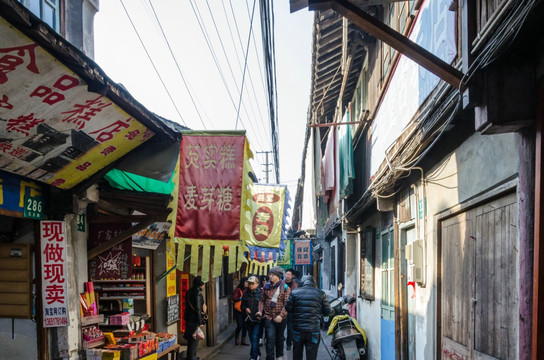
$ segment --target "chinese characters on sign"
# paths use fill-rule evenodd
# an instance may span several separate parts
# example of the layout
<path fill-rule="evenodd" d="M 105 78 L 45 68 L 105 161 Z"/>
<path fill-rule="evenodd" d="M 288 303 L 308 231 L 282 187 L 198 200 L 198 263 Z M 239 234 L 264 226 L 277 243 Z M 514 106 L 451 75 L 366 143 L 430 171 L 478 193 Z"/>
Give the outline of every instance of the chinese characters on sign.
<path fill-rule="evenodd" d="M 88 265 L 89 279 L 130 279 L 132 275 L 132 240 L 129 236 L 129 238 L 95 257 L 89 260 Z M 126 230 L 131 227 L 128 222 L 123 224 L 94 224 L 89 227 L 89 247 L 93 248 L 112 239 Z"/>
<path fill-rule="evenodd" d="M 294 265 L 312 265 L 312 245 L 310 240 L 294 240 Z"/>
<path fill-rule="evenodd" d="M 0 18 L 0 36 L 3 40 L 0 49 L 0 120 L 0 162 L 0 168 L 57 187 L 68 189 L 100 170 L 153 136 L 152 132 L 117 106 L 108 98 L 88 91 L 86 82 L 59 62 L 54 60 L 45 50 L 11 27 L 4 19 Z"/>
<path fill-rule="evenodd" d="M 240 215 L 242 187 L 242 176 L 245 140 L 245 135 L 201 135 L 183 134 L 180 151 L 180 178 L 176 233 L 177 237 L 200 239 L 212 239 L 239 240 Z"/>
<path fill-rule="evenodd" d="M 190 289 L 189 278 L 189 273 L 182 273 L 178 271 L 179 276 L 180 292 L 179 296 L 180 316 L 181 319 L 180 324 L 180 332 L 184 334 L 186 327 L 185 319 L 184 313 L 185 315 L 186 304 L 185 299 L 186 301 L 186 292 Z"/>
<path fill-rule="evenodd" d="M 270 248 L 279 248 L 281 239 L 282 224 L 284 212 L 286 187 L 281 185 L 268 185 L 254 184 L 250 186 L 251 198 L 250 202 L 252 221 L 251 226 L 245 225 L 245 232 L 242 236 L 246 239 L 246 245 Z"/>
<path fill-rule="evenodd" d="M 16 175 L 0 171 L 0 213 L 4 210 L 10 212 L 22 213 L 24 217 L 38 219 L 43 218 L 43 212 L 45 200 L 43 195 L 43 191 L 42 187 L 39 183 L 25 179 Z"/>
<path fill-rule="evenodd" d="M 69 325 L 67 279 L 66 248 L 65 223 L 61 221 L 40 221 L 42 272 L 43 317 L 44 321 L 43 327 L 57 327 Z"/>

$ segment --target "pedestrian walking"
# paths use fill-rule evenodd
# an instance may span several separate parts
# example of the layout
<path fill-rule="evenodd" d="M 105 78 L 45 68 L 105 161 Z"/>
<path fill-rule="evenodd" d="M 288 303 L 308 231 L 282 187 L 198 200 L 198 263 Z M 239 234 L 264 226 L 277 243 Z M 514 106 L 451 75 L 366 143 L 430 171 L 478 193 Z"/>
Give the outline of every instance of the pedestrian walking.
<path fill-rule="evenodd" d="M 234 311 L 234 315 L 237 326 L 235 330 L 235 344 L 238 345 L 240 332 L 242 336 L 241 339 L 241 345 L 248 346 L 250 345 L 246 342 L 247 328 L 245 322 L 244 323 L 245 316 L 241 306 L 242 298 L 248 287 L 247 277 L 243 277 L 240 281 L 239 285 L 236 288 L 233 295 Z"/>
<path fill-rule="evenodd" d="M 185 299 L 186 307 L 184 317 L 186 324 L 186 329 L 183 337 L 188 341 L 187 354 L 186 360 L 197 360 L 196 354 L 199 340 L 203 338 L 203 333 L 199 328 L 204 325 L 207 318 L 207 307 L 204 303 L 204 299 L 202 293 L 204 286 L 205 285 L 200 276 L 196 276 L 193 281 L 193 286 L 187 291 Z"/>
<path fill-rule="evenodd" d="M 250 360 L 257 360 L 261 354 L 259 344 L 259 337 L 261 326 L 261 318 L 256 315 L 259 310 L 259 303 L 262 292 L 259 286 L 259 280 L 255 275 L 248 278 L 248 288 L 242 298 L 242 309 L 246 316 L 245 321 L 248 328 L 248 332 L 251 346 L 250 353 Z"/>
<path fill-rule="evenodd" d="M 298 278 L 298 272 L 291 268 L 290 268 L 285 271 L 285 282 L 289 287 L 292 291 L 297 288 L 299 283 Z M 292 344 L 292 334 L 293 324 L 292 317 L 290 313 L 288 313 L 287 318 L 287 323 L 286 350 L 291 350 Z"/>
<path fill-rule="evenodd" d="M 320 338 L 320 323 L 322 316 L 327 316 L 332 315 L 333 311 L 323 291 L 316 288 L 315 280 L 310 274 L 303 277 L 299 287 L 292 292 L 285 306 L 287 312 L 291 314 L 293 318 L 293 359 L 302 360 L 305 347 L 306 351 L 306 360 L 316 360 L 318 351 Z"/>
<path fill-rule="evenodd" d="M 259 346 L 262 346 L 264 343 L 264 321 L 261 321 L 260 325 L 259 336 Z M 263 290 L 264 286 L 268 281 L 268 277 L 265 275 L 261 275 L 259 278 L 260 283 L 259 286 L 260 289 Z"/>
<path fill-rule="evenodd" d="M 290 287 L 281 280 L 284 272 L 281 267 L 277 266 L 270 269 L 269 274 L 269 281 L 264 285 L 263 290 L 259 304 L 259 312 L 256 314 L 263 317 L 266 340 L 266 360 L 283 360 L 283 355 L 284 335 L 286 323 L 287 312 L 285 306 L 291 292 Z"/>

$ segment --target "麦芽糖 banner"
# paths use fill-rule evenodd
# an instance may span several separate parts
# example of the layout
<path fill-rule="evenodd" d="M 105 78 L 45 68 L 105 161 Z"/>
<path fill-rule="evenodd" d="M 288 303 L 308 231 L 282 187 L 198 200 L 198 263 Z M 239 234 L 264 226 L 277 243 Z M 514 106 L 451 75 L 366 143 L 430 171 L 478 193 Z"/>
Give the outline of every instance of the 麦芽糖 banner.
<path fill-rule="evenodd" d="M 69 325 L 67 278 L 68 272 L 66 258 L 67 243 L 66 238 L 65 223 L 62 221 L 41 221 L 40 225 L 42 276 L 43 325 L 43 327 L 60 327 Z"/>
<path fill-rule="evenodd" d="M 195 135 L 183 135 L 181 143 L 180 156 L 180 178 L 176 227 L 176 236 L 194 239 L 209 239 L 238 240 L 240 236 L 240 217 L 242 190 L 242 177 L 244 154 L 245 136 Z"/>
<path fill-rule="evenodd" d="M 205 132 L 187 131 L 182 133 L 179 161 L 179 179 L 177 212 L 175 230 L 175 240 L 178 244 L 177 261 L 177 269 L 183 270 L 186 244 L 191 247 L 190 274 L 201 275 L 204 282 L 208 281 L 210 273 L 210 261 L 213 257 L 213 276 L 220 276 L 222 267 L 223 247 L 228 247 L 230 256 L 228 270 L 231 274 L 245 261 L 243 243 L 240 239 L 241 228 L 248 220 L 240 221 L 249 209 L 246 201 L 249 196 L 248 185 L 252 183 L 248 173 L 252 170 L 249 161 L 252 156 L 244 131 L 222 132 Z M 199 257 L 203 261 L 199 265 Z"/>

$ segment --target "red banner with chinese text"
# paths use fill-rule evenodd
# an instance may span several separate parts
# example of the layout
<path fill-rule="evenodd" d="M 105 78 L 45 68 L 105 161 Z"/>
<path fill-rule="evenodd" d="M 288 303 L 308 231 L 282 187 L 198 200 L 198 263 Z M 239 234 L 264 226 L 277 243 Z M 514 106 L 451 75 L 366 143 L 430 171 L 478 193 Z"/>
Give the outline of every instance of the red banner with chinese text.
<path fill-rule="evenodd" d="M 184 273 L 177 271 L 179 279 L 180 299 L 179 298 L 180 314 L 180 332 L 183 333 L 185 332 L 186 324 L 185 320 L 186 296 L 186 292 L 190 289 L 190 285 L 189 281 L 190 277 L 188 273 Z"/>
<path fill-rule="evenodd" d="M 240 221 L 245 135 L 215 135 L 206 133 L 193 135 L 183 134 L 180 151 L 180 176 L 176 228 L 175 236 L 194 239 L 227 240 L 240 240 Z"/>

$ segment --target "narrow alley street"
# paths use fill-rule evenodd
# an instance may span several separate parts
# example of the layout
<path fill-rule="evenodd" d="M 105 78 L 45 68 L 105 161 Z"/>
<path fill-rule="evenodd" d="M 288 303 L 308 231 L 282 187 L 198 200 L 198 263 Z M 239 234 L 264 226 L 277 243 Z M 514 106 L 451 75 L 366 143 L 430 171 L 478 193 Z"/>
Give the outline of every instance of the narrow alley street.
<path fill-rule="evenodd" d="M 211 357 L 210 360 L 245 360 L 249 359 L 249 346 L 244 346 L 234 345 L 233 339 L 226 343 L 219 352 Z M 322 337 L 318 353 L 317 360 L 330 360 L 334 357 L 329 356 L 330 348 L 330 336 L 327 336 L 325 332 L 322 332 Z M 283 360 L 294 360 L 292 350 L 284 350 Z M 264 345 L 260 347 L 262 354 L 260 358 L 264 360 L 266 355 L 265 347 Z"/>

